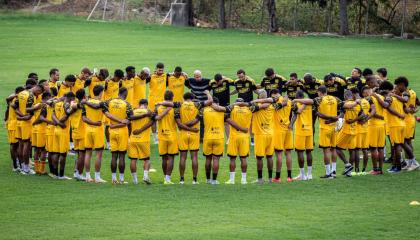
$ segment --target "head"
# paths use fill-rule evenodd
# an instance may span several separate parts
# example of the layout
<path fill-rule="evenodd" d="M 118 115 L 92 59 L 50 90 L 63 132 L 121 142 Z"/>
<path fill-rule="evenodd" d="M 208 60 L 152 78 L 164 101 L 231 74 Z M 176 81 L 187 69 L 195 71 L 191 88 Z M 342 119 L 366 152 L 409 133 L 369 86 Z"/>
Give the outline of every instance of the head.
<path fill-rule="evenodd" d="M 214 79 L 215 80 L 218 82 L 222 80 L 223 78 L 221 74 L 220 73 L 216 73 L 218 74 L 215 74 Z"/>
<path fill-rule="evenodd" d="M 126 72 L 127 79 L 131 79 L 131 78 L 135 77 L 135 67 L 131 66 L 129 66 L 125 68 Z"/>
<path fill-rule="evenodd" d="M 298 77 L 297 73 L 291 73 L 290 76 L 290 80 L 294 83 L 296 83 L 298 79 Z"/>
<path fill-rule="evenodd" d="M 104 81 L 107 77 L 108 79 L 109 73 L 108 69 L 104 68 L 99 70 L 98 78 L 103 81 L 103 79 Z"/>
<path fill-rule="evenodd" d="M 160 76 L 161 75 L 164 73 L 164 64 L 160 62 L 156 64 L 156 70 L 155 68 L 156 74 Z"/>
<path fill-rule="evenodd" d="M 280 94 L 278 89 L 273 89 L 272 91 L 271 89 L 270 95 L 272 98 L 276 98 L 280 97 Z"/>
<path fill-rule="evenodd" d="M 351 91 L 349 90 L 345 90 L 344 95 L 344 99 L 347 100 L 353 100 L 353 95 Z"/>
<path fill-rule="evenodd" d="M 56 68 L 52 68 L 54 69 L 51 69 L 49 73 L 50 79 L 50 80 L 54 82 L 59 81 L 60 73 L 59 75 L 59 70 Z"/>
<path fill-rule="evenodd" d="M 28 74 L 28 79 L 31 78 L 37 81 L 38 81 L 38 77 L 37 73 L 32 73 L 34 72 Z"/>
<path fill-rule="evenodd" d="M 114 72 L 114 76 L 113 81 L 118 81 L 124 78 L 124 72 L 120 69 L 116 69 Z"/>
<path fill-rule="evenodd" d="M 46 79 L 42 79 L 38 81 L 38 84 L 43 85 L 45 91 L 49 91 L 48 81 Z"/>
<path fill-rule="evenodd" d="M 366 86 L 365 85 L 362 89 L 362 97 L 365 97 L 363 98 L 370 96 L 371 96 L 372 92 L 372 89 L 370 87 Z"/>
<path fill-rule="evenodd" d="M 174 94 L 173 93 L 171 90 L 166 90 L 164 94 L 164 100 L 167 101 L 173 101 Z"/>
<path fill-rule="evenodd" d="M 17 94 L 25 90 L 24 87 L 20 86 L 15 89 L 15 94 Z"/>
<path fill-rule="evenodd" d="M 365 78 L 369 76 L 373 75 L 373 73 L 372 69 L 368 68 L 365 68 L 362 73 L 362 76 Z"/>
<path fill-rule="evenodd" d="M 275 73 L 273 68 L 267 68 L 265 71 L 265 75 L 266 77 L 271 79 L 272 78 L 275 76 Z"/>
<path fill-rule="evenodd" d="M 399 91 L 397 92 L 402 93 L 406 91 L 409 84 L 408 79 L 404 76 L 399 76 L 401 77 L 397 77 L 394 82 L 396 91 Z"/>
<path fill-rule="evenodd" d="M 184 92 L 183 99 L 186 101 L 191 101 L 195 98 L 194 94 L 193 94 L 190 92 L 186 92 L 185 94 Z"/>
<path fill-rule="evenodd" d="M 237 75 L 238 79 L 243 80 L 245 80 L 246 76 L 246 74 L 244 70 L 242 69 L 241 69 L 237 71 Z"/>
<path fill-rule="evenodd" d="M 385 68 L 378 68 L 380 69 L 376 69 L 378 70 L 376 71 L 379 77 L 383 79 L 385 79 L 387 76 L 387 69 Z"/>
<path fill-rule="evenodd" d="M 304 92 L 302 90 L 298 90 L 296 93 L 296 94 L 295 98 L 298 99 L 303 99 L 304 97 Z"/>
<path fill-rule="evenodd" d="M 148 108 L 148 100 L 146 99 L 142 99 L 140 100 L 139 101 L 139 106 L 142 108 Z"/>
<path fill-rule="evenodd" d="M 327 94 L 327 87 L 325 86 L 321 86 L 317 89 L 317 93 L 319 97 L 326 96 Z"/>
<path fill-rule="evenodd" d="M 44 93 L 43 91 L 42 98 L 43 103 L 44 102 L 48 101 L 51 97 L 51 93 L 49 91 L 45 91 Z"/>
<path fill-rule="evenodd" d="M 76 77 L 75 76 L 70 74 L 71 75 L 67 75 L 65 78 L 65 81 L 66 85 L 71 87 L 72 85 L 73 87 L 76 81 Z"/>
<path fill-rule="evenodd" d="M 178 67 L 175 67 L 174 72 L 174 76 L 176 77 L 180 77 L 182 73 L 182 68 L 180 66 L 176 66 Z"/>
<path fill-rule="evenodd" d="M 303 78 L 305 83 L 309 83 L 313 82 L 313 78 L 312 74 L 308 73 L 305 73 Z"/>
<path fill-rule="evenodd" d="M 52 97 L 57 97 L 58 95 L 58 89 L 55 87 L 53 87 L 49 89 Z"/>
<path fill-rule="evenodd" d="M 202 74 L 200 70 L 195 70 L 193 74 L 194 75 L 194 79 L 200 81 L 202 78 Z"/>
<path fill-rule="evenodd" d="M 37 85 L 37 81 L 31 78 L 29 79 L 27 79 L 25 84 L 25 88 L 28 89 L 30 89 Z"/>
<path fill-rule="evenodd" d="M 366 77 L 366 85 L 370 87 L 368 88 L 373 88 L 378 87 L 378 83 L 377 78 L 373 75 Z"/>
<path fill-rule="evenodd" d="M 334 77 L 332 75 L 328 74 L 329 75 L 325 75 L 324 78 L 324 82 L 326 86 L 332 86 L 334 83 Z"/>
<path fill-rule="evenodd" d="M 352 88 L 350 91 L 352 92 L 354 100 L 360 98 L 359 91 L 357 88 Z"/>
<path fill-rule="evenodd" d="M 267 91 L 263 89 L 260 89 L 258 92 L 258 99 L 263 99 L 267 98 Z"/>
<path fill-rule="evenodd" d="M 75 97 L 80 101 L 82 101 L 85 97 L 85 91 L 84 89 L 80 89 L 76 92 Z"/>
<path fill-rule="evenodd" d="M 93 89 L 93 93 L 95 97 L 100 99 L 102 96 L 104 90 L 104 86 L 102 85 L 96 85 Z"/>
<path fill-rule="evenodd" d="M 388 93 L 393 91 L 394 87 L 392 83 L 388 81 L 384 81 L 380 84 L 379 89 L 381 94 L 383 95 L 387 95 Z"/>
<path fill-rule="evenodd" d="M 64 95 L 65 97 L 65 102 L 69 103 L 73 101 L 74 101 L 75 97 L 75 94 L 73 92 L 69 92 Z"/>
<path fill-rule="evenodd" d="M 119 93 L 118 91 L 119 98 L 123 99 L 124 100 L 125 100 L 128 94 L 128 91 L 126 87 L 122 87 L 120 88 L 119 89 Z"/>
<path fill-rule="evenodd" d="M 147 67 L 143 67 L 140 73 L 140 74 L 142 78 L 143 79 L 144 79 L 150 76 L 150 69 Z"/>
<path fill-rule="evenodd" d="M 354 78 L 360 78 L 362 73 L 361 69 L 356 67 L 357 68 L 354 68 L 351 72 L 351 77 Z"/>
<path fill-rule="evenodd" d="M 79 77 L 81 80 L 85 80 L 89 78 L 92 74 L 92 73 L 89 68 L 85 67 L 83 68 L 82 68 L 81 72 L 79 76 Z"/>

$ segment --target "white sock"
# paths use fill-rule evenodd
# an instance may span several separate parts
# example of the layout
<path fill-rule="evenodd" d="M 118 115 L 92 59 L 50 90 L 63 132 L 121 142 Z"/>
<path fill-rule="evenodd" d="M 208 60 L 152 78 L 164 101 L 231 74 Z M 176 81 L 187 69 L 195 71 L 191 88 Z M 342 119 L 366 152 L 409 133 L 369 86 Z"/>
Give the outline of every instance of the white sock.
<path fill-rule="evenodd" d="M 149 177 L 148 173 L 149 175 L 149 171 L 148 170 L 144 170 L 144 174 L 143 177 L 144 179 L 148 179 Z"/>
<path fill-rule="evenodd" d="M 248 173 L 244 172 L 246 173 L 242 172 L 242 179 L 245 180 L 246 180 L 247 174 Z"/>
<path fill-rule="evenodd" d="M 119 174 L 120 182 L 124 182 L 124 173 L 121 173 Z"/>
<path fill-rule="evenodd" d="M 233 181 L 234 181 L 235 177 L 235 172 L 230 172 L 230 180 Z"/>
<path fill-rule="evenodd" d="M 70 149 L 73 150 L 74 148 L 74 143 L 72 142 L 70 142 Z"/>
<path fill-rule="evenodd" d="M 165 175 L 165 179 L 166 181 L 170 181 L 170 176 L 169 175 Z"/>
<path fill-rule="evenodd" d="M 112 173 L 111 176 L 112 174 L 112 181 L 117 181 L 116 173 Z"/>
<path fill-rule="evenodd" d="M 305 172 L 304 168 L 300 168 L 300 176 L 303 177 L 305 176 Z"/>
<path fill-rule="evenodd" d="M 330 175 L 331 174 L 330 169 L 330 164 L 326 164 L 328 165 L 325 165 L 326 171 L 326 175 Z"/>
<path fill-rule="evenodd" d="M 134 183 L 137 183 L 138 181 L 137 172 L 132 172 L 134 173 L 131 173 L 133 180 Z"/>
<path fill-rule="evenodd" d="M 100 176 L 100 172 L 95 172 L 95 179 L 100 179 L 101 177 Z"/>
<path fill-rule="evenodd" d="M 386 146 L 384 146 L 384 157 L 386 160 Z"/>
<path fill-rule="evenodd" d="M 91 177 L 90 172 L 86 172 L 85 174 L 87 179 L 91 179 Z"/>
<path fill-rule="evenodd" d="M 332 171 L 331 169 L 332 172 L 336 171 L 336 162 L 332 162 L 331 166 L 332 164 Z"/>
<path fill-rule="evenodd" d="M 308 166 L 307 169 L 307 173 L 308 175 L 312 175 L 312 166 Z"/>

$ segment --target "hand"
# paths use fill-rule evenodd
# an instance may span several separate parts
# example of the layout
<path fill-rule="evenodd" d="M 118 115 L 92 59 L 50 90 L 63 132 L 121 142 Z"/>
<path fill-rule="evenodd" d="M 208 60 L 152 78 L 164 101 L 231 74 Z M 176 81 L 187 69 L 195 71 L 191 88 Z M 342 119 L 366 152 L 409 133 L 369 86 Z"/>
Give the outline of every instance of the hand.
<path fill-rule="evenodd" d="M 100 121 L 98 121 L 93 124 L 96 126 L 101 126 L 102 124 L 102 122 Z"/>
<path fill-rule="evenodd" d="M 291 130 L 293 130 L 293 125 L 289 124 L 288 128 Z"/>
<path fill-rule="evenodd" d="M 119 122 L 122 124 L 123 124 L 127 125 L 131 122 L 127 119 L 124 119 Z"/>
<path fill-rule="evenodd" d="M 247 128 L 243 128 L 239 130 L 244 133 L 248 133 L 249 129 Z"/>
<path fill-rule="evenodd" d="M 83 106 L 86 102 L 86 99 L 84 99 L 80 102 Z"/>
<path fill-rule="evenodd" d="M 399 114 L 399 116 L 397 116 L 401 119 L 405 119 L 405 115 L 403 114 Z"/>
<path fill-rule="evenodd" d="M 141 133 L 140 129 L 137 129 L 132 132 L 134 135 L 139 135 Z"/>
<path fill-rule="evenodd" d="M 200 132 L 199 131 L 199 129 L 195 128 L 191 128 L 190 131 L 196 133 Z"/>
<path fill-rule="evenodd" d="M 60 122 L 57 124 L 62 128 L 64 128 L 62 129 L 66 128 L 66 125 L 64 123 Z"/>
<path fill-rule="evenodd" d="M 209 95 L 211 93 L 207 90 L 206 90 L 203 92 L 207 95 Z"/>

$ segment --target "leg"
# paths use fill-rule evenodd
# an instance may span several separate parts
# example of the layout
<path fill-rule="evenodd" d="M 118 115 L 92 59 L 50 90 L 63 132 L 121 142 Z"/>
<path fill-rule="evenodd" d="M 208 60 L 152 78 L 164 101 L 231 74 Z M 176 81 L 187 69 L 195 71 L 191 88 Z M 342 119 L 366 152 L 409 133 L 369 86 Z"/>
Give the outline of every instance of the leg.
<path fill-rule="evenodd" d="M 368 150 L 366 149 L 362 149 L 363 159 L 363 167 L 362 171 L 365 172 L 366 172 L 366 170 L 369 158 L 368 154 Z"/>
<path fill-rule="evenodd" d="M 112 181 L 113 183 L 117 183 L 116 172 L 117 168 L 117 164 L 118 152 L 111 152 L 111 163 L 110 168 L 111 166 Z"/>
<path fill-rule="evenodd" d="M 186 165 L 186 161 L 188 152 L 186 151 L 181 151 L 180 154 L 179 170 L 181 181 L 182 183 L 184 180 L 184 176 Z"/>
<path fill-rule="evenodd" d="M 102 160 L 103 150 L 97 150 L 96 153 L 95 169 L 95 172 L 99 173 L 101 168 L 101 164 Z"/>
<path fill-rule="evenodd" d="M 14 143 L 10 144 L 10 154 L 12 162 L 12 165 L 14 169 L 17 169 L 18 167 L 17 161 L 18 157 L 18 153 L 17 151 L 19 144 L 17 143 Z"/>
<path fill-rule="evenodd" d="M 66 154 L 68 153 L 60 153 L 59 156 L 59 161 L 60 169 L 59 176 L 62 177 L 64 176 L 65 169 L 66 159 Z"/>
<path fill-rule="evenodd" d="M 88 150 L 86 150 L 85 154 L 84 165 L 86 173 L 86 179 L 87 181 L 90 180 L 91 176 L 90 178 L 90 165 L 92 153 L 92 150 L 90 149 Z"/>
<path fill-rule="evenodd" d="M 173 170 L 174 164 L 174 155 L 168 155 L 167 158 L 167 167 L 166 174 L 170 176 L 171 176 Z"/>
<path fill-rule="evenodd" d="M 273 163 L 272 156 L 266 156 L 267 163 L 268 175 L 268 176 L 270 183 L 272 179 L 273 167 Z"/>
<path fill-rule="evenodd" d="M 378 148 L 378 172 L 379 170 L 382 174 L 383 165 L 385 158 L 384 151 L 385 153 L 384 148 Z"/>
<path fill-rule="evenodd" d="M 220 157 L 218 156 L 213 156 L 213 170 L 212 168 L 213 172 L 212 177 L 213 183 L 216 183 L 217 179 L 217 177 L 219 169 L 219 161 Z"/>
<path fill-rule="evenodd" d="M 211 166 L 212 156 L 210 155 L 211 156 L 206 156 L 205 166 L 206 178 L 208 182 L 211 178 L 210 176 L 211 174 Z"/>
<path fill-rule="evenodd" d="M 282 162 L 282 152 L 281 150 L 275 151 L 276 159 L 276 174 L 275 179 L 278 180 L 279 180 L 281 176 Z"/>
<path fill-rule="evenodd" d="M 258 181 L 262 183 L 262 178 L 263 162 L 263 158 L 261 157 L 257 157 L 257 171 Z"/>
<path fill-rule="evenodd" d="M 118 159 L 119 157 L 118 164 L 120 180 L 120 183 L 124 183 L 124 179 L 125 165 L 125 154 L 127 153 L 123 152 L 118 152 Z"/>
<path fill-rule="evenodd" d="M 193 181 L 197 181 L 198 167 L 198 151 L 194 151 L 190 152 L 192 163 L 193 180 Z"/>

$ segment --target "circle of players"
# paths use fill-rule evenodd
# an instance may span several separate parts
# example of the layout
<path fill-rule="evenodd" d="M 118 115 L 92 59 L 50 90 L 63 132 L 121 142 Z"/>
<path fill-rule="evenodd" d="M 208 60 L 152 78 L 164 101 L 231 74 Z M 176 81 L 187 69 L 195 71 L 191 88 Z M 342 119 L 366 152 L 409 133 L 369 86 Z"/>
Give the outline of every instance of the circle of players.
<path fill-rule="evenodd" d="M 124 184 L 125 156 L 128 151 L 133 182 L 137 185 L 137 160 L 143 161 L 143 182 L 150 185 L 150 144 L 152 136 L 161 157 L 165 184 L 174 184 L 171 180 L 175 156 L 179 155 L 180 184 L 184 184 L 184 175 L 188 153 L 191 157 L 193 184 L 198 184 L 198 152 L 201 142 L 205 161 L 206 182 L 210 184 L 218 184 L 219 160 L 225 152 L 225 133 L 227 137 L 227 155 L 230 160 L 230 176 L 226 184 L 235 184 L 236 157 L 240 159 L 242 184 L 247 184 L 247 161 L 250 151 L 250 145 L 254 146 L 257 166 L 257 183 L 263 183 L 263 165 L 266 158 L 269 182 L 280 182 L 284 152 L 287 171 L 287 182 L 312 179 L 312 151 L 314 147 L 315 120 L 319 119 L 319 146 L 322 150 L 325 169 L 324 179 L 334 179 L 337 174 L 336 161 L 338 156 L 344 163 L 343 176 L 373 174 L 382 175 L 386 152 L 386 135 L 390 141 L 392 166 L 388 173 L 397 173 L 403 170 L 411 171 L 420 168 L 414 156 L 412 142 L 416 122 L 415 115 L 419 102 L 406 77 L 397 77 L 393 83 L 387 79 L 387 69 L 379 68 L 375 75 L 371 69 L 354 68 L 348 78 L 329 72 L 322 81 L 307 73 L 300 80 L 296 73 L 292 73 L 289 80 L 275 73 L 272 68 L 268 68 L 259 85 L 242 70 L 237 70 L 237 79 L 233 80 L 217 73 L 212 80 L 201 77 L 201 71 L 196 70 L 191 78 L 177 66 L 172 73 L 165 73 L 163 63 L 158 63 L 154 71 L 144 67 L 137 75 L 134 66 L 127 67 L 125 73 L 118 68 L 110 78 L 108 69 L 93 70 L 84 67 L 79 75 L 68 75 L 60 82 L 59 69 L 50 69 L 50 80 L 39 80 L 36 73 L 30 73 L 24 87 L 20 86 L 7 98 L 8 108 L 5 114 L 13 170 L 25 174 L 46 174 L 45 166 L 48 158 L 49 174 L 53 179 L 71 179 L 64 175 L 67 154 L 70 149 L 78 155 L 75 164 L 74 178 L 81 181 L 101 183 L 106 182 L 100 175 L 103 149 L 109 148 L 111 152 L 112 184 Z M 291 153 L 293 149 L 298 153 L 299 176 L 292 178 L 292 160 Z M 94 177 L 91 176 L 91 160 L 95 152 Z M 372 161 L 372 170 L 367 173 L 369 153 Z M 273 177 L 273 155 L 275 156 L 276 171 Z M 237 95 L 235 102 L 231 103 L 231 95 Z M 149 88 L 148 98 L 146 93 L 147 84 Z M 186 94 L 184 87 L 191 89 Z M 348 151 L 348 159 L 343 152 Z M 305 173 L 305 156 L 307 168 Z M 34 162 L 29 161 L 32 155 Z"/>

